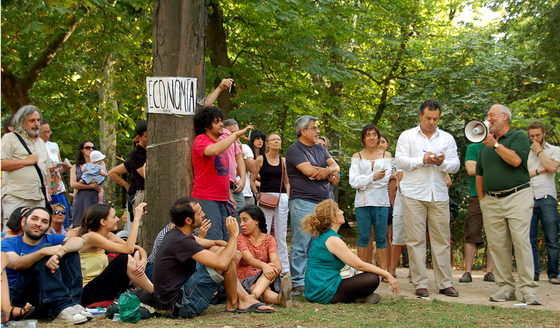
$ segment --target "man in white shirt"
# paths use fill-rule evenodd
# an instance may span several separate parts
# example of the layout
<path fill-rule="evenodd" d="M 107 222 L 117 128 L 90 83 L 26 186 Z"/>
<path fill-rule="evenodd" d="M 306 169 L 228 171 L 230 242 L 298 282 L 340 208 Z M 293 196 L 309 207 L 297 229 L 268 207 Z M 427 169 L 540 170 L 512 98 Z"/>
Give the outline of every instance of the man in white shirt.
<path fill-rule="evenodd" d="M 533 253 L 534 267 L 534 280 L 539 282 L 540 274 L 538 247 L 538 224 L 540 219 L 545 238 L 548 260 L 547 275 L 551 284 L 560 284 L 559 271 L 559 260 L 560 248 L 558 235 L 559 227 L 559 221 L 557 199 L 557 194 L 555 180 L 556 172 L 560 166 L 560 148 L 552 145 L 545 141 L 546 131 L 545 126 L 542 122 L 535 120 L 528 125 L 528 133 L 532 142 L 531 149 L 528 158 L 528 168 L 531 179 L 530 183 L 532 187 L 534 199 L 534 203 L 533 212 L 530 229 L 530 239 Z"/>
<path fill-rule="evenodd" d="M 426 224 L 429 230 L 435 279 L 440 294 L 453 297 L 458 297 L 458 293 L 454 288 L 452 282 L 452 273 L 450 259 L 450 226 L 449 198 L 446 182 L 446 173 L 456 173 L 459 169 L 460 163 L 454 138 L 448 133 L 439 129 L 437 125 L 441 112 L 441 106 L 435 100 L 426 100 L 420 107 L 419 117 L 420 121 L 419 126 L 405 131 L 400 135 L 396 149 L 396 166 L 404 171 L 401 186 L 404 225 L 410 261 L 411 274 L 416 296 L 428 297 L 428 277 L 425 260 L 426 256 Z"/>

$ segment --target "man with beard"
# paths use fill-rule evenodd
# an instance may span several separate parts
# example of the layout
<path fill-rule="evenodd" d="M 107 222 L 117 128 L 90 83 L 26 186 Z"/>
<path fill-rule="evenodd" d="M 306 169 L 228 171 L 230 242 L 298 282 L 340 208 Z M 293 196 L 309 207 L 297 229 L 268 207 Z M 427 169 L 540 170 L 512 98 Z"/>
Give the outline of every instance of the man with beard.
<path fill-rule="evenodd" d="M 50 176 L 47 171 L 51 164 L 45 143 L 42 139 L 38 137 L 41 126 L 42 117 L 38 108 L 32 105 L 26 105 L 19 109 L 15 115 L 13 121 L 14 132 L 5 134 L 1 141 L 1 166 L 3 173 L 2 201 L 2 216 L 4 224 L 15 209 L 22 206 L 37 207 L 44 207 L 48 201 L 45 186 L 50 186 Z"/>
<path fill-rule="evenodd" d="M 531 219 L 534 202 L 529 182 L 530 178 L 527 163 L 530 150 L 530 144 L 526 135 L 521 131 L 515 131 L 510 128 L 512 116 L 511 110 L 507 106 L 495 104 L 491 107 L 487 114 L 487 120 L 491 125 L 487 136 L 479 153 L 476 169 L 476 186 L 486 234 L 490 252 L 494 261 L 495 281 L 499 288 L 497 292 L 490 296 L 490 301 L 500 302 L 516 300 L 515 291 L 516 287 L 511 268 L 512 254 L 512 244 L 515 249 L 515 255 L 518 271 L 519 290 L 523 295 L 523 302 L 532 305 L 540 305 L 541 301 L 537 293 L 538 285 L 533 278 L 534 269 L 533 258 L 529 236 Z"/>
<path fill-rule="evenodd" d="M 558 205 L 557 201 L 556 178 L 556 172 L 560 166 L 560 147 L 554 146 L 545 141 L 546 133 L 545 125 L 541 122 L 536 120 L 529 124 L 527 130 L 532 143 L 531 147 L 531 151 L 528 158 L 528 166 L 534 198 L 534 205 L 530 231 L 530 239 L 533 252 L 534 270 L 534 280 L 538 281 L 540 277 L 540 273 L 538 248 L 538 224 L 540 220 L 545 239 L 548 258 L 547 275 L 551 284 L 560 284 L 559 271 L 559 258 L 560 248 L 558 235 L 559 227 Z"/>
<path fill-rule="evenodd" d="M 93 317 L 80 304 L 82 293 L 82 281 L 80 261 L 78 251 L 84 246 L 84 239 L 77 237 L 67 237 L 60 235 L 46 235 L 51 223 L 51 216 L 45 208 L 36 207 L 29 210 L 27 216 L 22 218 L 25 234 L 3 240 L 0 249 L 8 255 L 9 261 L 6 271 L 10 288 L 10 296 L 12 305 L 22 307 L 28 302 L 36 307 L 34 314 L 39 318 L 47 316 L 61 323 L 80 324 Z"/>

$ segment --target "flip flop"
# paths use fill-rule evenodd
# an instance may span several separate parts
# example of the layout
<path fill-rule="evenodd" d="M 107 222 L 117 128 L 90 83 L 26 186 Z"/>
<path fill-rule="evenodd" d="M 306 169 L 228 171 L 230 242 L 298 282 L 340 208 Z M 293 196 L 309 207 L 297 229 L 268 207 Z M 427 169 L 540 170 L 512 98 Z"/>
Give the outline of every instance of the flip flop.
<path fill-rule="evenodd" d="M 238 313 L 238 309 L 228 310 L 226 308 L 225 312 L 230 313 Z"/>
<path fill-rule="evenodd" d="M 262 306 L 266 306 L 267 305 L 259 302 L 252 305 L 249 308 L 245 310 L 238 310 L 238 313 L 253 313 L 251 312 L 258 313 L 273 313 L 276 311 L 274 310 L 263 310 L 257 309 Z"/>

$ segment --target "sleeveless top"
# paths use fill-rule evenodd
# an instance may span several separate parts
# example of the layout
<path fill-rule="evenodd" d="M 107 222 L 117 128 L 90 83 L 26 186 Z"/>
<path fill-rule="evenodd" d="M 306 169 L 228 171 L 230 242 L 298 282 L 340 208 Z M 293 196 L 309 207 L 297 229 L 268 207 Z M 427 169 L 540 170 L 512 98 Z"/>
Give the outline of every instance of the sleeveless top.
<path fill-rule="evenodd" d="M 282 179 L 282 157 L 279 155 L 280 165 L 274 166 L 270 165 L 267 160 L 266 155 L 267 154 L 263 154 L 263 163 L 261 168 L 259 172 L 261 184 L 260 189 L 261 192 L 271 192 L 278 193 L 280 189 L 280 184 L 282 181 L 282 193 L 286 193 L 285 185 Z"/>
<path fill-rule="evenodd" d="M 83 280 L 83 287 L 87 284 L 92 280 L 101 274 L 108 265 L 109 264 L 107 254 L 106 256 L 105 251 L 101 250 L 103 251 L 88 253 L 79 253 L 80 258 Z"/>

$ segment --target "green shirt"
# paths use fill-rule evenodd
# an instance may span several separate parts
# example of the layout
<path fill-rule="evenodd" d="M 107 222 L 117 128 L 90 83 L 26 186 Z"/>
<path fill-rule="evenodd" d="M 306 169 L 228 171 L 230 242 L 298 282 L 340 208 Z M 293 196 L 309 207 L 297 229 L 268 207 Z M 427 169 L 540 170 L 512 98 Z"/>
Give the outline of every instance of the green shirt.
<path fill-rule="evenodd" d="M 467 147 L 465 159 L 465 163 L 468 161 L 473 161 L 477 162 L 478 160 L 478 155 L 480 151 L 482 143 L 480 141 L 479 143 L 475 143 L 471 144 Z M 472 175 L 474 176 L 469 176 L 470 182 L 470 196 L 472 197 L 476 197 L 477 195 L 476 184 L 476 175 Z"/>
<path fill-rule="evenodd" d="M 477 163 L 476 174 L 483 177 L 483 191 L 487 191 L 496 192 L 510 189 L 529 182 L 530 178 L 527 165 L 527 161 L 530 150 L 530 143 L 528 138 L 524 132 L 510 129 L 507 133 L 499 138 L 499 143 L 509 149 L 514 150 L 521 160 L 521 164 L 517 167 L 511 166 L 502 159 L 492 147 L 484 146 L 480 150 Z"/>

